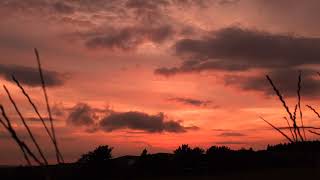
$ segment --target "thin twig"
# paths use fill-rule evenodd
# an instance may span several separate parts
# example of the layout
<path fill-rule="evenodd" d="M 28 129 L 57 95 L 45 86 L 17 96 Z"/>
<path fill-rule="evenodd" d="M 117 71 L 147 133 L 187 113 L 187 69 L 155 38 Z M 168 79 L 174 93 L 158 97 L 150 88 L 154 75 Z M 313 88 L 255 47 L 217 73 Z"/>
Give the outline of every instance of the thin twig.
<path fill-rule="evenodd" d="M 49 102 L 49 99 L 47 93 L 44 77 L 41 66 L 40 57 L 38 52 L 36 48 L 34 49 L 38 66 L 39 73 L 41 81 L 42 87 L 42 88 L 44 95 L 46 103 L 47 110 L 49 118 L 51 128 L 52 138 L 53 138 L 56 151 L 56 157 L 59 164 L 60 162 L 60 157 L 62 162 L 64 161 L 62 156 L 59 150 L 57 141 L 56 137 L 55 132 L 51 110 Z"/>
<path fill-rule="evenodd" d="M 39 153 L 43 160 L 45 165 L 48 165 L 48 163 L 39 145 L 33 135 L 33 134 L 25 120 L 22 114 L 17 106 L 8 89 L 7 89 L 5 85 L 3 85 L 3 87 L 5 90 L 9 99 L 13 105 L 22 122 L 28 133 L 32 141 L 36 147 Z"/>
<path fill-rule="evenodd" d="M 295 142 L 293 140 L 280 130 L 280 129 L 273 125 L 262 117 L 259 118 L 262 119 L 264 121 L 276 130 L 281 134 L 288 140 L 292 143 Z"/>

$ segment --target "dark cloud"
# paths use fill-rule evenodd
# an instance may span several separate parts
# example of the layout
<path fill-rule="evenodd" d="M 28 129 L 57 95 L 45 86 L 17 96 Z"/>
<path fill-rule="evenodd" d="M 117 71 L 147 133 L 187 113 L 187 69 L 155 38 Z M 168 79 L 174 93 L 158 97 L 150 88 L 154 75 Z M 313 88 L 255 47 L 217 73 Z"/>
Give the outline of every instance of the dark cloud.
<path fill-rule="evenodd" d="M 51 112 L 53 116 L 62 117 L 66 114 L 64 113 L 66 113 L 62 103 L 58 103 L 60 104 L 54 104 L 51 108 Z"/>
<path fill-rule="evenodd" d="M 190 6 L 195 7 L 195 6 L 201 8 L 209 8 L 210 6 L 217 5 L 232 5 L 237 3 L 241 0 L 171 0 L 172 4 L 178 5 L 189 8 Z"/>
<path fill-rule="evenodd" d="M 240 2 L 240 0 L 220 0 L 217 2 L 221 5 L 231 5 L 236 4 Z"/>
<path fill-rule="evenodd" d="M 196 106 L 200 107 L 201 106 L 206 106 L 212 102 L 210 101 L 206 101 L 197 99 L 187 98 L 183 98 L 178 97 L 174 98 L 171 98 L 168 100 L 173 101 L 180 103 L 188 105 Z"/>
<path fill-rule="evenodd" d="M 135 18 L 141 22 L 151 24 L 156 24 L 163 21 L 164 16 L 165 18 L 165 13 L 164 9 L 171 3 L 167 0 L 151 0 L 147 1 L 143 0 L 128 0 L 125 4 L 125 8 L 132 10 L 133 13 Z"/>
<path fill-rule="evenodd" d="M 180 133 L 185 132 L 189 129 L 195 129 L 195 127 L 185 127 L 180 124 L 180 122 L 171 120 L 165 120 L 165 117 L 163 113 L 160 113 L 156 115 L 151 115 L 141 112 L 136 112 L 132 111 L 132 112 L 117 113 L 117 112 L 112 113 L 100 121 L 100 127 L 105 131 L 110 132 L 115 130 L 124 129 L 140 130 L 151 133 L 156 133 L 167 132 Z"/>
<path fill-rule="evenodd" d="M 194 7 L 207 8 L 210 4 L 214 3 L 215 0 L 171 0 L 172 4 L 173 4 L 184 7 L 190 8 L 190 6 Z"/>
<path fill-rule="evenodd" d="M 71 110 L 69 115 L 67 119 L 67 123 L 71 125 L 78 126 L 89 126 L 94 125 L 94 123 L 97 117 L 94 111 L 89 105 L 82 103 L 78 103 L 78 104 L 74 106 Z"/>
<path fill-rule="evenodd" d="M 199 128 L 195 126 L 183 126 L 180 121 L 168 120 L 162 112 L 156 115 L 151 115 L 141 112 L 132 111 L 126 112 L 118 112 L 108 109 L 100 109 L 91 107 L 87 104 L 83 103 L 79 103 L 72 108 L 66 110 L 70 111 L 69 115 L 67 119 L 67 124 L 77 126 L 82 126 L 86 128 L 87 132 L 92 133 L 101 130 L 107 132 L 124 129 L 135 130 L 142 131 L 140 132 L 155 133 L 169 132 L 174 133 L 182 133 L 191 130 L 198 130 Z M 134 133 L 139 133 L 138 131 Z"/>
<path fill-rule="evenodd" d="M 225 75 L 224 80 L 226 85 L 230 85 L 237 86 L 243 90 L 248 90 L 259 91 L 263 92 L 267 95 L 274 95 L 274 92 L 271 86 L 267 80 L 264 73 L 260 75 L 252 76 L 230 75 Z M 267 72 L 267 73 L 284 96 L 292 97 L 296 96 L 298 77 L 298 70 L 294 69 L 277 69 Z M 306 69 L 302 71 L 302 87 L 301 92 L 304 97 L 314 97 L 320 95 L 320 80 L 317 75 L 315 71 Z"/>
<path fill-rule="evenodd" d="M 41 82 L 38 69 L 34 68 L 16 65 L 1 65 L 0 63 L 0 76 L 9 81 L 12 81 L 12 77 L 10 76 L 14 75 L 19 81 L 19 82 L 29 86 L 41 86 Z M 47 86 L 58 86 L 63 84 L 65 79 L 63 75 L 57 72 L 53 71 L 44 70 L 43 73 L 44 73 L 45 81 Z"/>
<path fill-rule="evenodd" d="M 53 4 L 53 6 L 54 10 L 60 13 L 67 14 L 72 14 L 74 12 L 74 8 L 71 6 L 63 2 L 57 2 Z"/>
<path fill-rule="evenodd" d="M 229 27 L 210 33 L 206 36 L 200 39 L 184 39 L 177 42 L 175 46 L 175 50 L 176 54 L 186 60 L 178 67 L 167 68 L 163 67 L 155 70 L 155 74 L 167 76 L 172 76 L 181 73 L 197 73 L 203 71 L 219 71 L 227 73 L 224 77 L 224 81 L 226 85 L 230 85 L 237 86 L 244 90 L 251 90 L 262 91 L 269 95 L 273 92 L 264 76 L 268 73 L 286 96 L 295 96 L 297 87 L 297 75 L 298 69 L 303 71 L 303 94 L 309 97 L 317 95 L 320 90 L 318 80 L 314 78 L 316 72 L 307 67 L 311 65 L 319 65 L 320 53 L 320 38 L 314 37 L 304 37 L 295 35 L 283 34 L 275 34 L 254 30 L 250 30 L 237 27 Z M 244 73 L 250 70 L 258 70 L 265 73 L 258 75 L 237 75 L 241 72 Z"/>
<path fill-rule="evenodd" d="M 168 25 L 165 25 L 156 27 L 138 26 L 128 27 L 121 29 L 110 29 L 103 33 L 104 34 L 99 33 L 96 35 L 92 34 L 88 35 L 90 36 L 85 45 L 90 48 L 100 48 L 117 49 L 128 50 L 137 48 L 138 46 L 147 41 L 150 41 L 156 43 L 161 43 L 169 38 L 174 35 L 174 31 L 172 27 Z"/>
<path fill-rule="evenodd" d="M 282 68 L 286 67 L 290 68 L 308 64 L 319 64 L 320 52 L 320 38 L 314 37 L 305 37 L 286 34 L 272 34 L 267 32 L 245 29 L 237 27 L 229 27 L 212 32 L 200 39 L 182 39 L 175 44 L 175 54 L 189 60 L 184 61 L 181 66 L 170 68 L 160 68 L 155 70 L 155 74 L 161 74 L 167 76 L 173 75 L 178 73 L 197 72 L 207 70 L 240 71 L 245 71 L 250 69 L 263 68 Z"/>
<path fill-rule="evenodd" d="M 163 6 L 169 5 L 169 1 L 167 0 L 147 0 L 149 1 L 143 0 L 128 0 L 125 5 L 127 5 L 125 6 L 130 8 L 145 9 L 149 9 L 154 10 L 159 8 Z"/>
<path fill-rule="evenodd" d="M 220 134 L 217 136 L 228 137 L 233 137 L 246 136 L 245 134 L 236 132 L 224 132 Z"/>

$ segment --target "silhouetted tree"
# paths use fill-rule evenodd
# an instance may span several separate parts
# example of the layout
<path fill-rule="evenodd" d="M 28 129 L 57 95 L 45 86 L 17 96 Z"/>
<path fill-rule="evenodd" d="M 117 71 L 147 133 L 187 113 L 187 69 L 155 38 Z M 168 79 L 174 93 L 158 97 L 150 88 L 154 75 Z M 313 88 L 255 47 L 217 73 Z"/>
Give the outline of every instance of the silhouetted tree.
<path fill-rule="evenodd" d="M 87 153 L 82 155 L 80 159 L 79 158 L 78 163 L 91 164 L 103 164 L 107 162 L 112 158 L 112 154 L 111 153 L 113 149 L 114 148 L 107 146 L 109 145 L 103 145 L 105 146 L 100 146 L 95 149 L 94 151 L 90 151 Z"/>

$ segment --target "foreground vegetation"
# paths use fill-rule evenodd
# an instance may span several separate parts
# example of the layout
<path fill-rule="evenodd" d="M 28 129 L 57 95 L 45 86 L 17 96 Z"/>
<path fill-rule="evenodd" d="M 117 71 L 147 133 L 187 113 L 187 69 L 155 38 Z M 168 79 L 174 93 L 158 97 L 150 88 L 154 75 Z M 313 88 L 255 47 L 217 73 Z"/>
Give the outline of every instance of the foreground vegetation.
<path fill-rule="evenodd" d="M 0 176 L 6 179 L 28 178 L 33 179 L 102 179 L 99 177 L 117 179 L 186 179 L 198 179 L 196 178 L 209 179 L 215 177 L 223 179 L 231 179 L 231 177 L 256 178 L 262 179 L 268 177 L 291 177 L 295 179 L 298 177 L 320 177 L 320 141 L 306 141 L 286 144 L 280 144 L 273 146 L 269 146 L 264 150 L 256 151 L 249 149 L 232 150 L 224 146 L 221 147 L 213 146 L 205 151 L 199 147 L 191 148 L 187 145 L 182 145 L 172 153 L 166 153 L 148 154 L 147 150 L 143 150 L 140 156 L 125 156 L 117 158 L 112 158 L 112 149 L 108 146 L 99 146 L 96 149 L 85 154 L 75 163 L 62 164 L 51 166 L 32 166 L 4 168 L 0 169 Z M 276 174 L 269 174 L 265 175 L 267 172 Z"/>

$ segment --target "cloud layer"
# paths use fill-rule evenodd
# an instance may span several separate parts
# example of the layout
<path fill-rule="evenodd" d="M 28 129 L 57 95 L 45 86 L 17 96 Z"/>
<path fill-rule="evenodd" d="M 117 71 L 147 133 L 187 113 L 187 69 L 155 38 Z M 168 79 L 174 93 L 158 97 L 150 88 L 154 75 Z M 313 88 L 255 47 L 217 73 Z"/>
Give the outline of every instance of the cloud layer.
<path fill-rule="evenodd" d="M 257 68 L 290 68 L 308 64 L 318 64 L 320 56 L 320 38 L 315 38 L 281 34 L 272 34 L 267 32 L 245 29 L 237 27 L 229 27 L 212 32 L 200 39 L 182 39 L 175 44 L 175 51 L 177 55 L 186 59 L 181 66 L 172 68 L 160 68 L 155 71 L 158 74 L 167 75 L 173 75 L 178 73 L 191 72 L 197 72 L 207 70 L 241 71 Z"/>
<path fill-rule="evenodd" d="M 142 26 L 126 27 L 121 29 L 117 29 L 111 28 L 101 33 L 93 34 L 91 32 L 90 36 L 86 42 L 86 46 L 90 48 L 101 48 L 114 49 L 131 50 L 136 48 L 143 43 L 148 41 L 156 43 L 161 43 L 174 35 L 174 31 L 172 27 L 168 25 L 164 25 L 155 27 Z"/>
<path fill-rule="evenodd" d="M 96 119 L 96 115 L 93 109 L 88 105 L 83 103 L 79 103 L 72 108 L 67 119 L 67 123 L 74 126 L 89 126 L 94 125 L 95 119 Z"/>
<path fill-rule="evenodd" d="M 262 31 L 246 29 L 238 27 L 230 27 L 211 32 L 199 39 L 182 39 L 175 44 L 175 53 L 184 60 L 180 66 L 176 67 L 162 67 L 155 70 L 155 74 L 166 76 L 171 76 L 182 73 L 196 73 L 204 71 L 223 72 L 228 73 L 223 79 L 226 85 L 230 85 L 237 86 L 244 90 L 253 90 L 262 91 L 269 95 L 271 90 L 264 76 L 268 74 L 287 92 L 289 96 L 295 95 L 296 87 L 296 79 L 298 70 L 302 70 L 303 74 L 303 86 L 305 90 L 305 94 L 310 97 L 315 95 L 319 90 L 319 84 L 314 77 L 316 74 L 315 70 L 305 67 L 309 65 L 319 65 L 320 53 L 320 38 L 314 37 L 308 37 L 286 34 L 274 34 Z M 252 70 L 259 70 L 261 73 L 254 76 L 238 75 L 240 72 L 244 73 Z"/>

